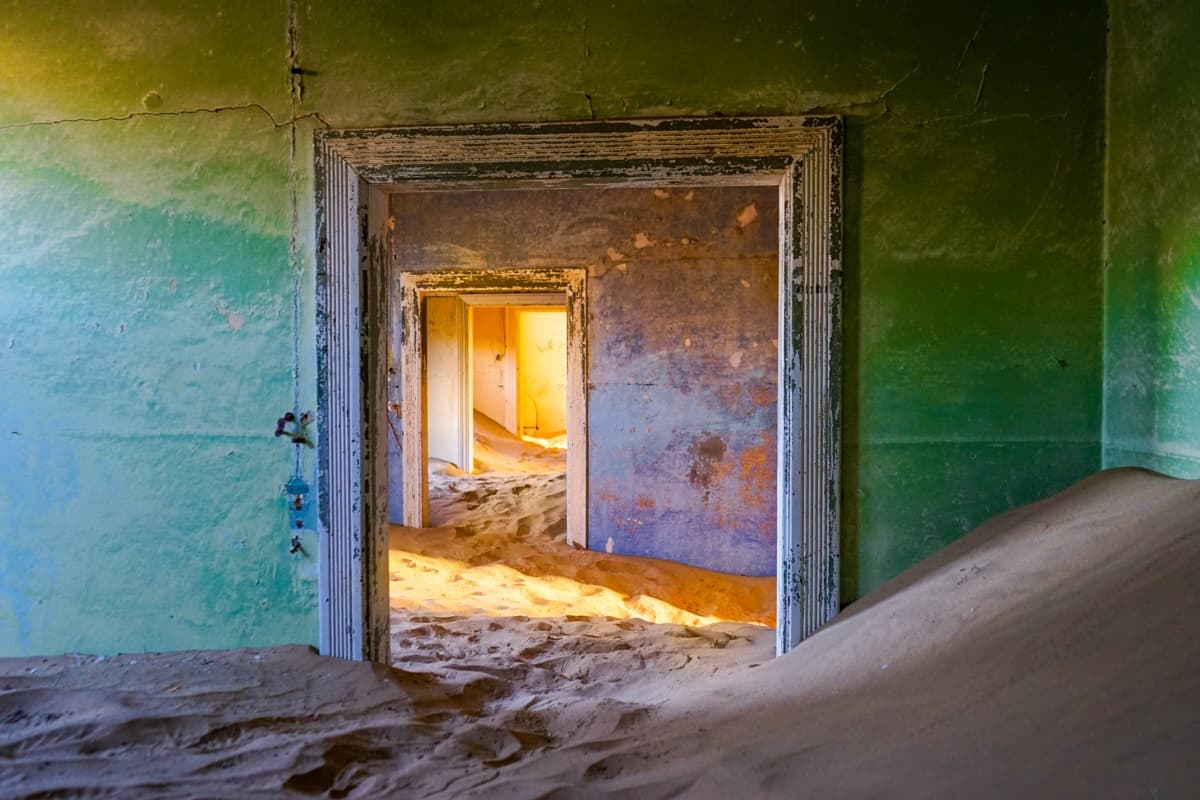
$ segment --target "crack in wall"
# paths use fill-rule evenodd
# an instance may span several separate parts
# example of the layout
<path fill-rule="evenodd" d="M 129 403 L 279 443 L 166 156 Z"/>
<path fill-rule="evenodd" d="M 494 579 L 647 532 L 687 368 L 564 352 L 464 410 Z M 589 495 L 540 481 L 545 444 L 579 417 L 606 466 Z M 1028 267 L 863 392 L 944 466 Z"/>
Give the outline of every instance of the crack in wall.
<path fill-rule="evenodd" d="M 581 88 L 581 92 L 586 102 L 589 118 L 593 120 L 597 119 L 591 94 L 587 88 L 586 70 L 592 53 L 589 42 L 588 33 L 589 28 L 587 19 L 585 18 L 582 24 L 583 54 L 579 69 L 579 73 Z"/>
<path fill-rule="evenodd" d="M 289 179 L 290 209 L 289 266 L 292 277 L 292 363 L 293 401 L 292 408 L 295 414 L 300 415 L 301 389 L 301 295 L 302 286 L 299 253 L 299 180 L 297 154 L 298 144 L 296 124 L 289 125 Z M 304 90 L 303 71 L 299 63 L 298 40 L 298 15 L 297 0 L 289 0 L 288 9 L 286 71 L 291 118 L 298 120 Z M 302 475 L 302 451 L 299 445 L 293 448 L 293 475 Z"/>
<path fill-rule="evenodd" d="M 973 106 L 973 110 L 977 111 L 978 110 L 982 100 L 984 92 L 990 64 L 985 63 L 982 68 L 979 82 Z"/>
<path fill-rule="evenodd" d="M 920 63 L 894 82 L 880 93 L 867 99 L 841 103 L 825 104 L 809 107 L 800 111 L 799 115 L 809 115 L 832 114 L 847 116 L 861 116 L 871 111 L 877 112 L 865 121 L 869 123 L 876 121 L 892 113 L 888 100 L 894 92 L 920 70 Z"/>
<path fill-rule="evenodd" d="M 907 73 L 896 81 L 882 93 L 880 94 L 877 102 L 882 105 L 882 109 L 878 115 L 870 120 L 871 121 L 881 118 L 891 113 L 891 109 L 888 103 L 889 97 L 903 84 L 907 81 L 920 70 L 920 64 L 917 64 Z"/>
<path fill-rule="evenodd" d="M 990 5 L 985 7 L 973 32 L 966 42 L 955 67 L 955 71 L 956 77 L 960 75 L 964 63 L 969 53 L 979 38 L 987 24 L 990 13 Z M 955 100 L 959 95 L 959 90 L 956 85 L 955 94 Z"/>
<path fill-rule="evenodd" d="M 0 125 L 0 131 L 81 123 L 121 122 L 154 117 L 177 117 L 247 111 L 257 111 L 266 117 L 276 129 L 292 126 L 305 119 L 315 119 L 327 128 L 332 126 L 317 110 L 282 120 L 277 119 L 273 113 L 259 102 L 234 105 L 203 107 L 170 111 L 153 111 L 131 112 L 126 114 L 98 117 L 75 117 L 33 121 Z"/>
<path fill-rule="evenodd" d="M 949 122 L 958 122 L 960 128 L 975 127 L 1009 121 L 1022 120 L 1041 122 L 1056 119 L 1064 120 L 1068 118 L 1068 112 L 1055 112 L 1036 116 L 1027 112 L 1016 112 L 1000 114 L 981 114 L 975 111 L 971 112 L 934 117 L 914 123 L 913 127 L 919 129 L 932 125 Z"/>
<path fill-rule="evenodd" d="M 1057 157 L 1052 173 L 1042 194 L 1032 212 L 1020 229 L 1011 241 L 1010 249 L 1023 240 L 1030 226 L 1039 215 L 1049 196 L 1058 178 L 1063 159 L 1061 152 Z"/>

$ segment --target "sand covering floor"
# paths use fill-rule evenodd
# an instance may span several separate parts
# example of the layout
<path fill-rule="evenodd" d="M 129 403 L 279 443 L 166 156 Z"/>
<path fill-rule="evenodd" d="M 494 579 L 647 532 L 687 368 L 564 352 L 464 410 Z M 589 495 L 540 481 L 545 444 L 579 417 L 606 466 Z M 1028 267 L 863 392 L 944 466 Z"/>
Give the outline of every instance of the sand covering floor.
<path fill-rule="evenodd" d="M 475 474 L 468 475 L 443 461 L 430 470 L 430 518 L 441 527 L 421 529 L 393 526 L 390 535 L 391 595 L 394 627 L 404 624 L 403 614 L 508 617 L 601 617 L 698 626 L 721 622 L 740 622 L 774 626 L 776 601 L 774 578 L 739 577 L 657 559 L 632 557 L 572 548 L 565 541 L 566 492 L 565 451 L 517 439 L 488 417 L 475 413 Z"/>
<path fill-rule="evenodd" d="M 706 628 L 625 620 L 603 622 L 533 617 L 483 632 L 451 614 L 407 621 L 421 641 L 395 669 L 321 658 L 304 647 L 96 658 L 71 656 L 0 661 L 0 796 L 113 796 L 276 797 L 282 794 L 451 798 L 710 797 L 1191 797 L 1200 781 L 1200 482 L 1176 481 L 1133 469 L 1101 473 L 1052 498 L 1003 514 L 863 599 L 787 656 L 769 660 L 770 630 L 732 622 Z"/>
<path fill-rule="evenodd" d="M 565 541 L 566 493 L 566 452 L 517 439 L 486 416 L 475 413 L 475 474 L 469 475 L 442 461 L 430 470 L 430 515 L 440 528 L 392 528 L 390 536 L 392 627 L 403 626 L 407 612 L 426 618 L 433 614 L 546 618 L 569 615 L 699 626 L 728 621 L 775 625 L 775 579 L 741 577 L 657 559 L 638 558 L 571 548 Z"/>

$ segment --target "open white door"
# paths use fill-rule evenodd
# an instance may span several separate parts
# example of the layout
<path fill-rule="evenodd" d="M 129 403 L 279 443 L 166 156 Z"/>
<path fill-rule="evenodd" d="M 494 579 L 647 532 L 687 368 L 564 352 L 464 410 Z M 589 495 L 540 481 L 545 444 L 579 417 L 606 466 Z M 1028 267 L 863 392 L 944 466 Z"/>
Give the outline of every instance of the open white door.
<path fill-rule="evenodd" d="M 471 386 L 469 317 L 466 305 L 457 296 L 435 295 L 425 299 L 425 349 L 427 436 L 428 458 L 449 462 L 466 471 L 470 471 L 472 462 Z"/>

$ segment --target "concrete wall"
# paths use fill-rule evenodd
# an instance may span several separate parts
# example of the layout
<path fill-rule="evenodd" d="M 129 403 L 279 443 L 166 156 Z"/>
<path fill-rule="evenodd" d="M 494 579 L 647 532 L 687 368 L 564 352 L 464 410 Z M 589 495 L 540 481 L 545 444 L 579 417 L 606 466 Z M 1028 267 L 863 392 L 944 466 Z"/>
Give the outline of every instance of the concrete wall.
<path fill-rule="evenodd" d="M 518 348 L 517 357 L 518 391 L 520 417 L 518 433 L 543 438 L 551 438 L 567 432 L 567 335 L 566 312 L 547 309 L 521 309 L 516 312 Z"/>
<path fill-rule="evenodd" d="M 393 196 L 397 263 L 410 270 L 509 268 L 552 265 L 588 269 L 588 541 L 591 548 L 662 557 L 743 575 L 775 573 L 775 461 L 777 337 L 777 190 L 772 187 L 735 188 L 573 190 L 406 194 Z M 522 370 L 530 360 L 522 347 Z"/>
<path fill-rule="evenodd" d="M 306 553 L 292 554 L 281 489 L 293 470 L 292 446 L 272 436 L 277 417 L 294 406 L 292 375 L 295 343 L 302 341 L 300 406 L 314 409 L 311 237 L 292 213 L 293 188 L 306 208 L 305 155 L 290 159 L 286 4 L 265 2 L 179 11 L 175 3 L 25 3 L 2 0 L 0 7 L 0 304 L 0 655 L 78 650 L 103 652 L 314 641 L 316 633 L 316 537 L 304 537 Z M 298 326 L 291 312 L 298 296 L 304 307 Z M 299 236 L 294 266 L 290 245 Z"/>
<path fill-rule="evenodd" d="M 1105 4 L 960 1 L 687 3 L 680 0 L 531 3 L 247 0 L 236 5 L 158 1 L 0 3 L 0 437 L 0 653 L 166 648 L 314 640 L 316 619 L 312 560 L 290 555 L 280 488 L 292 471 L 291 448 L 270 436 L 277 415 L 293 405 L 293 359 L 299 352 L 300 407 L 315 406 L 310 135 L 315 127 L 712 114 L 845 114 L 844 600 L 859 595 L 999 510 L 1062 487 L 1099 466 L 1101 374 L 1101 163 Z"/>
<path fill-rule="evenodd" d="M 500 307 L 478 307 L 472 309 L 472 331 L 473 401 L 474 409 L 488 416 L 502 426 L 509 426 L 510 405 L 516 404 L 508 385 L 510 381 L 508 363 L 510 358 L 506 328 L 507 309 Z"/>
<path fill-rule="evenodd" d="M 602 261 L 589 272 L 589 502 L 588 547 L 676 560 L 724 572 L 757 575 L 775 575 L 777 360 L 777 190 L 769 187 L 641 192 L 619 211 Z"/>
<path fill-rule="evenodd" d="M 1200 74 L 1200 12 L 1193 3 L 1114 0 L 1111 5 L 1106 293 L 1107 367 L 1105 383 L 1105 462 L 1107 466 L 1139 465 L 1183 477 L 1200 477 L 1200 90 L 1195 77 Z"/>

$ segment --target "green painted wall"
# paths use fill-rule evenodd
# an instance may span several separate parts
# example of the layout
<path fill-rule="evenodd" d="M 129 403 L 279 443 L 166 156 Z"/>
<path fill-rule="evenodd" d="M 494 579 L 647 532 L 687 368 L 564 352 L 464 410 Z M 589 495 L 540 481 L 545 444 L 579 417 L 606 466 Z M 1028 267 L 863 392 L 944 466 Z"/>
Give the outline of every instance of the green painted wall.
<path fill-rule="evenodd" d="M 846 114 L 845 599 L 860 595 L 1001 509 L 1057 490 L 1099 467 L 1101 415 L 1101 203 L 1105 44 L 1103 3 L 963 2 L 590 2 L 296 3 L 296 41 L 304 91 L 297 104 L 289 94 L 287 1 L 182 5 L 164 0 L 58 4 L 0 2 L 0 654 L 258 644 L 316 638 L 314 563 L 290 554 L 280 488 L 292 470 L 289 448 L 269 435 L 280 412 L 292 406 L 292 349 L 299 344 L 301 407 L 315 405 L 310 161 L 312 127 L 712 114 Z"/>
<path fill-rule="evenodd" d="M 316 626 L 315 559 L 291 555 L 281 490 L 291 471 L 291 448 L 271 436 L 276 418 L 294 403 L 289 130 L 274 127 L 268 113 L 287 120 L 286 5 L 241 4 L 184 13 L 168 2 L 108 4 L 102 14 L 91 3 L 4 3 L 0 14 L 0 654 L 157 649 L 313 640 Z M 255 103 L 239 110 L 201 111 Z"/>
<path fill-rule="evenodd" d="M 1200 477 L 1200 86 L 1196 85 L 1200 70 L 1200 11 L 1193 3 L 1134 0 L 1113 0 L 1111 12 L 1107 187 L 1105 465 L 1139 465 L 1182 477 Z"/>

